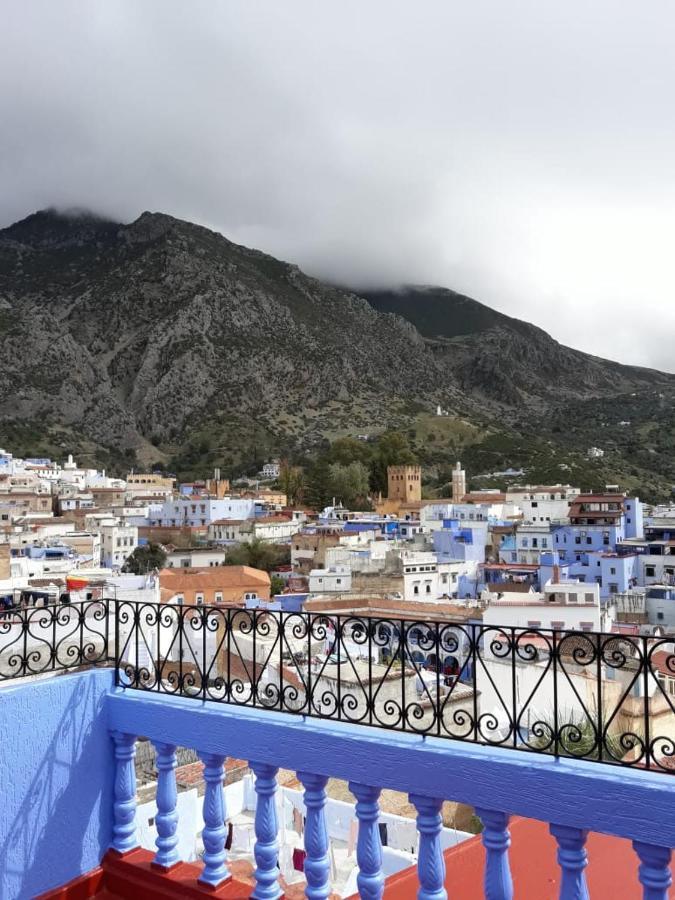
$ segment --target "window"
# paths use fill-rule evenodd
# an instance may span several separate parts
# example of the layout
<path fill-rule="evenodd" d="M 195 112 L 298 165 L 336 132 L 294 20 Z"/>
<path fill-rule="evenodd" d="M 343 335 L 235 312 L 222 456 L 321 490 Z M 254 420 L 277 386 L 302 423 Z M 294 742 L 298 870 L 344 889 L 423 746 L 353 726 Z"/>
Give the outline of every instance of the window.
<path fill-rule="evenodd" d="M 538 546 L 538 539 L 536 538 L 532 538 L 532 546 L 533 548 L 537 548 Z"/>
<path fill-rule="evenodd" d="M 664 613 L 660 611 L 658 611 L 656 616 L 658 621 L 663 621 L 664 619 Z"/>
<path fill-rule="evenodd" d="M 204 597 L 203 593 L 197 593 L 195 599 L 197 604 L 200 605 L 204 603 Z"/>
<path fill-rule="evenodd" d="M 431 586 L 428 582 L 425 587 L 426 593 L 429 594 L 431 593 Z"/>
<path fill-rule="evenodd" d="M 591 593 L 587 593 L 584 595 L 585 603 L 588 604 L 593 604 L 594 602 L 594 595 Z"/>
<path fill-rule="evenodd" d="M 222 603 L 223 601 L 223 596 L 222 592 L 215 592 L 215 602 L 218 603 Z"/>
<path fill-rule="evenodd" d="M 591 545 L 592 543 L 592 536 L 591 538 L 590 536 L 586 538 L 586 541 L 587 545 Z"/>
<path fill-rule="evenodd" d="M 541 621 L 539 620 L 529 620 L 527 624 L 529 628 L 537 628 L 541 627 Z"/>
<path fill-rule="evenodd" d="M 538 502 L 536 501 L 532 501 L 531 503 L 531 507 L 534 508 L 538 507 Z"/>
<path fill-rule="evenodd" d="M 614 594 L 618 593 L 618 584 L 614 583 L 609 583 L 609 590 L 610 594 Z"/>
<path fill-rule="evenodd" d="M 593 630 L 593 623 L 591 622 L 581 622 L 580 625 L 581 630 L 585 632 L 589 632 Z"/>
<path fill-rule="evenodd" d="M 413 591 L 414 595 L 419 595 L 419 585 L 417 584 L 415 584 L 413 588 Z"/>
<path fill-rule="evenodd" d="M 548 543 L 547 538 L 543 538 L 542 541 L 542 548 L 546 549 L 548 545 Z"/>
<path fill-rule="evenodd" d="M 616 573 L 616 569 L 615 567 L 611 567 L 610 569 L 610 573 L 611 575 L 615 575 Z"/>
<path fill-rule="evenodd" d="M 575 539 L 575 543 L 577 544 L 581 544 L 581 538 L 580 536 L 576 536 Z"/>
<path fill-rule="evenodd" d="M 578 595 L 575 593 L 570 593 L 568 596 L 568 603 L 572 604 L 576 604 L 578 601 Z"/>
<path fill-rule="evenodd" d="M 645 571 L 646 578 L 647 577 L 655 577 L 655 567 L 653 566 L 646 566 Z"/>

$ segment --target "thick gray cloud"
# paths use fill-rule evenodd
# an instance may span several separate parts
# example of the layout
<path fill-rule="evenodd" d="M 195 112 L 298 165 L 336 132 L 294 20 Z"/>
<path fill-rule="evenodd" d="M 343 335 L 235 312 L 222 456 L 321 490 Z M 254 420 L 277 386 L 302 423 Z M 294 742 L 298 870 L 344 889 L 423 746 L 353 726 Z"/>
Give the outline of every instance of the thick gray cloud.
<path fill-rule="evenodd" d="M 314 274 L 346 282 L 378 284 L 416 281 L 445 284 L 544 327 L 562 341 L 597 354 L 675 371 L 672 236 L 675 232 L 674 7 L 671 0 L 593 0 L 513 0 L 419 0 L 345 0 L 325 2 L 126 0 L 4 0 L 0 37 L 0 226 L 47 205 L 84 206 L 129 221 L 145 209 L 164 211 L 217 228 L 233 239 L 296 262 Z"/>

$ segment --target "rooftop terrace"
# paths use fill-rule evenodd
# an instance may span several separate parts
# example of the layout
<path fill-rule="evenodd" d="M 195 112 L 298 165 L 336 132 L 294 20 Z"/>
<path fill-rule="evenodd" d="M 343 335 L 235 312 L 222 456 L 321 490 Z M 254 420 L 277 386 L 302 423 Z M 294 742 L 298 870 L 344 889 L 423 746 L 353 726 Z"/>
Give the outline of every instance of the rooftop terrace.
<path fill-rule="evenodd" d="M 675 714 L 669 679 L 675 680 L 673 642 L 631 635 L 556 632 L 337 614 L 264 613 L 254 610 L 139 604 L 109 600 L 72 606 L 17 610 L 0 619 L 0 676 L 6 680 L 0 702 L 1 774 L 5 787 L 1 820 L 0 896 L 20 900 L 58 889 L 48 896 L 186 897 L 187 896 L 280 898 L 278 769 L 295 771 L 303 790 L 305 896 L 328 899 L 333 889 L 325 815 L 327 779 L 346 780 L 355 799 L 359 897 L 472 898 L 579 898 L 616 896 L 666 900 L 671 882 L 671 848 L 675 845 L 674 782 Z M 223 772 L 226 757 L 248 761 L 255 778 L 255 872 L 247 879 L 228 852 Z M 201 864 L 182 862 L 178 850 L 179 818 L 175 772 L 178 747 L 193 748 L 205 766 Z M 388 879 L 383 869 L 378 800 L 382 788 L 405 792 L 416 810 L 417 866 Z M 134 757 L 138 737 L 150 739 L 157 752 L 156 853 L 139 848 Z M 442 850 L 440 808 L 447 798 L 473 806 L 484 827 L 480 838 L 461 847 Z M 522 859 L 541 847 L 541 859 L 525 867 Z M 549 840 L 559 853 L 545 867 Z M 79 878 L 78 895 L 61 887 Z M 514 820 L 511 867 L 509 820 Z M 623 894 L 614 893 L 621 871 Z M 335 678 L 346 667 L 350 678 Z"/>

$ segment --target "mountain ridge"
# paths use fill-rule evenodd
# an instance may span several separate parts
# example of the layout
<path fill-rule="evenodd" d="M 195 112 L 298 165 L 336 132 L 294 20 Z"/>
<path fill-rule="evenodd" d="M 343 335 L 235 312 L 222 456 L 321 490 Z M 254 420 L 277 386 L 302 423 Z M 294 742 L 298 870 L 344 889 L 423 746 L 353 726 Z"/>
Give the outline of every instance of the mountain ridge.
<path fill-rule="evenodd" d="M 344 290 L 310 277 L 294 265 L 232 242 L 216 232 L 162 213 L 145 212 L 127 225 L 80 210 L 67 215 L 44 209 L 0 231 L 0 438 L 26 423 L 62 444 L 77 438 L 95 457 L 103 448 L 147 460 L 169 458 L 182 449 L 208 445 L 211 453 L 236 460 L 236 433 L 245 444 L 240 453 L 310 448 L 337 434 L 376 431 L 414 423 L 415 417 L 440 405 L 482 428 L 494 421 L 541 415 L 562 404 L 609 400 L 638 391 L 675 390 L 675 376 L 604 360 L 564 347 L 542 330 L 443 287 L 403 288 L 404 293 Z M 447 315 L 448 297 L 457 309 Z"/>

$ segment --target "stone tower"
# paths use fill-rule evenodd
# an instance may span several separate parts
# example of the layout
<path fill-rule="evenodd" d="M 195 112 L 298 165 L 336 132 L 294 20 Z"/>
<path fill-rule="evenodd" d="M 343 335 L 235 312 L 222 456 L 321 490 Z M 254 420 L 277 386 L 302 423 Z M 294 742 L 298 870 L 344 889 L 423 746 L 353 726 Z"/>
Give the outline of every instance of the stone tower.
<path fill-rule="evenodd" d="M 452 472 L 452 499 L 453 503 L 460 503 L 466 492 L 466 473 L 462 468 L 460 462 L 457 462 Z"/>
<path fill-rule="evenodd" d="M 388 500 L 394 500 L 404 503 L 421 502 L 421 467 L 416 465 L 402 465 L 400 466 L 389 466 L 387 470 L 388 482 Z"/>

